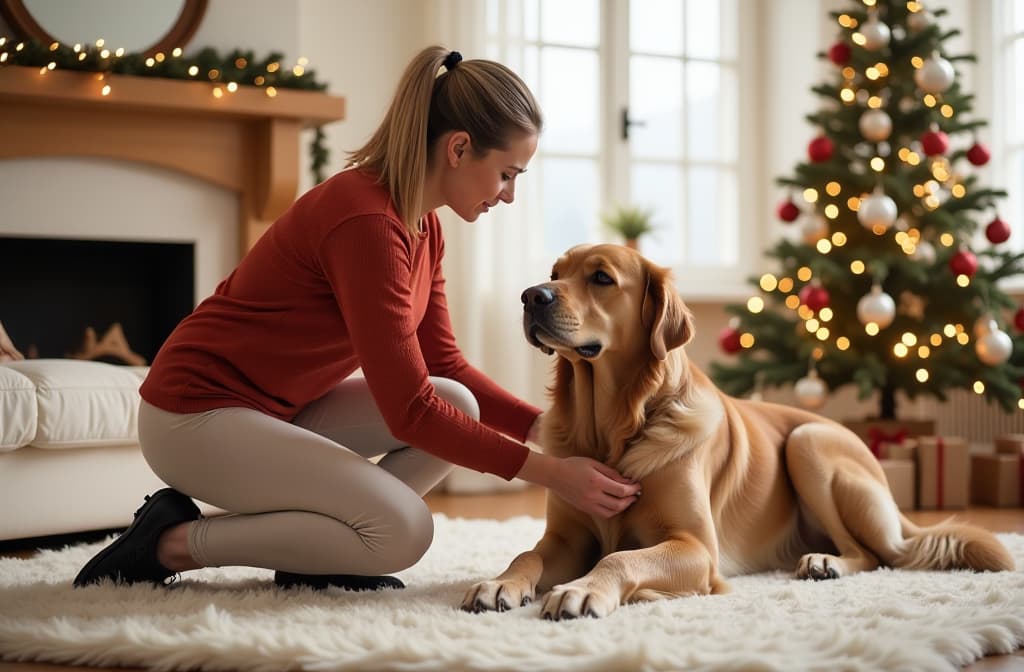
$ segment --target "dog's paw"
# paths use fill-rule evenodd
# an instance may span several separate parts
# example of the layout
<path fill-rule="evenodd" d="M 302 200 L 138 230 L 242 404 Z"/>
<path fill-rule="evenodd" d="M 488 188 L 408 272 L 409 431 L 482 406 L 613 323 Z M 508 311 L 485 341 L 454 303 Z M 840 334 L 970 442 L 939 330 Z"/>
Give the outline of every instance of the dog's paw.
<path fill-rule="evenodd" d="M 578 580 L 571 583 L 555 586 L 545 597 L 541 612 L 542 619 L 556 621 L 587 617 L 598 618 L 606 616 L 616 609 L 619 603 L 617 597 L 599 589 L 582 580 Z"/>
<path fill-rule="evenodd" d="M 516 607 L 524 606 L 532 602 L 534 597 L 534 590 L 526 581 L 503 580 L 491 580 L 477 583 L 468 590 L 462 602 L 461 609 L 468 612 L 479 613 L 490 611 L 504 612 Z"/>
<path fill-rule="evenodd" d="M 840 578 L 843 574 L 843 564 L 841 559 L 835 556 L 826 554 L 806 554 L 800 559 L 796 573 L 797 578 L 818 580 L 835 579 Z"/>

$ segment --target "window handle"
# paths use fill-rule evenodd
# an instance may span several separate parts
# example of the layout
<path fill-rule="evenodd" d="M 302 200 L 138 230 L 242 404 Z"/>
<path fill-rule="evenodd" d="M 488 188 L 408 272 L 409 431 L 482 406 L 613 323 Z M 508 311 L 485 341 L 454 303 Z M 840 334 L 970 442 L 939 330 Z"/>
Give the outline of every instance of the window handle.
<path fill-rule="evenodd" d="M 645 127 L 647 122 L 630 119 L 628 107 L 623 107 L 621 111 L 621 117 L 620 136 L 623 141 L 628 141 L 630 134 L 630 128 L 634 126 Z"/>

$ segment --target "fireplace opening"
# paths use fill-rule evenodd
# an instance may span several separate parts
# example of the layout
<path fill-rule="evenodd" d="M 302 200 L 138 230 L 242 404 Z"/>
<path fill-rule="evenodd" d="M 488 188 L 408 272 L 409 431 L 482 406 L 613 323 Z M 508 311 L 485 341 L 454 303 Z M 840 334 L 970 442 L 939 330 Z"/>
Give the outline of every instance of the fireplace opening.
<path fill-rule="evenodd" d="M 118 324 L 130 349 L 149 363 L 172 330 L 194 308 L 194 243 L 101 241 L 22 237 L 0 237 L 0 319 L 14 344 L 26 357 L 64 358 L 80 351 L 90 329 L 100 336 L 117 334 Z"/>

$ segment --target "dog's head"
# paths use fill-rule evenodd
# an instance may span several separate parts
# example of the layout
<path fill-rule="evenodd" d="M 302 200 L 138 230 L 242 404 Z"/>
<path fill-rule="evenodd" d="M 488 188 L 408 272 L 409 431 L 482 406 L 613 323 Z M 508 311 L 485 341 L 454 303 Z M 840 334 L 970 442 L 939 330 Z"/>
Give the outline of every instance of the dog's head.
<path fill-rule="evenodd" d="M 555 353 L 573 362 L 581 359 L 593 361 L 614 354 L 630 356 L 648 355 L 660 360 L 666 359 L 668 352 L 687 343 L 693 335 L 692 316 L 673 286 L 669 270 L 652 263 L 633 250 L 619 245 L 604 244 L 574 246 L 557 260 L 553 267 L 550 281 L 526 289 L 521 297 L 524 307 L 524 332 L 529 342 L 548 354 Z"/>

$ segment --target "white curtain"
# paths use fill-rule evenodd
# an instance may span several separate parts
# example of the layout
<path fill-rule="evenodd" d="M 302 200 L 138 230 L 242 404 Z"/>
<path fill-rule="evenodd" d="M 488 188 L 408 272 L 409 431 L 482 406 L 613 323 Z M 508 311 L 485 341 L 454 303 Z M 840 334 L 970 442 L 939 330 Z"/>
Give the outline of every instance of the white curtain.
<path fill-rule="evenodd" d="M 538 176 L 537 166 L 531 166 L 528 173 L 518 178 L 516 200 L 510 205 L 502 204 L 473 223 L 464 222 L 445 208 L 439 213 L 445 229 L 446 245 L 445 268 L 450 309 L 459 344 L 469 360 L 513 393 L 543 408 L 550 360 L 529 345 L 523 336 L 521 293 L 527 287 L 547 280 L 554 259 L 544 259 L 531 251 L 540 248 L 539 204 L 531 196 L 531 184 Z M 434 0 L 433 24 L 428 33 L 437 43 L 460 52 L 467 59 L 488 57 L 496 45 L 487 43 L 486 3 L 478 0 Z M 496 58 L 515 70 L 522 59 L 508 47 L 498 51 Z"/>
<path fill-rule="evenodd" d="M 554 259 L 542 261 L 529 251 L 540 248 L 539 204 L 530 198 L 530 182 L 538 176 L 532 165 L 528 173 L 518 178 L 515 203 L 502 204 L 473 223 L 464 222 L 445 207 L 439 213 L 445 230 L 446 246 L 445 268 L 449 306 L 458 343 L 469 361 L 514 394 L 542 408 L 547 406 L 545 389 L 552 361 L 527 343 L 523 335 L 521 293 L 527 287 L 547 280 Z M 516 55 L 507 48 L 496 51 L 494 43 L 488 44 L 487 3 L 476 0 L 432 0 L 431 20 L 427 27 L 427 40 L 458 51 L 467 59 L 493 57 L 519 72 Z M 459 469 L 447 481 L 448 490 L 461 492 L 501 490 L 505 481 Z"/>

